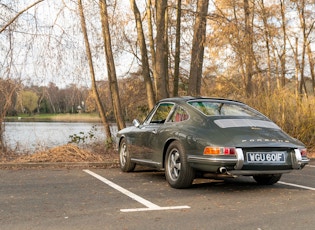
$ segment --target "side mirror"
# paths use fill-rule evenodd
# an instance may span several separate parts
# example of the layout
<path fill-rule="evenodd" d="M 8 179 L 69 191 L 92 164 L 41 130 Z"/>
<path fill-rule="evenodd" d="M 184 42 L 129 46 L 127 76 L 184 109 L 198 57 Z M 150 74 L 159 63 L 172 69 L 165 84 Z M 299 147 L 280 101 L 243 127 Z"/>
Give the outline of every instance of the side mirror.
<path fill-rule="evenodd" d="M 134 119 L 133 122 L 132 122 L 135 127 L 139 127 L 140 126 L 140 122 L 136 119 Z"/>

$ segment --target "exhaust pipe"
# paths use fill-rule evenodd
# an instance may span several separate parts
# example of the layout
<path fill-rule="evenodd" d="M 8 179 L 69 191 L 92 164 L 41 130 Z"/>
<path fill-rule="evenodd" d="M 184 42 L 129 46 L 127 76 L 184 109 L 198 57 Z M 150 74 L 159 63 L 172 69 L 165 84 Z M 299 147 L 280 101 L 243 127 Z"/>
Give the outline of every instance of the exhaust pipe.
<path fill-rule="evenodd" d="M 224 167 L 220 167 L 219 170 L 220 173 L 223 174 L 227 174 L 227 169 Z"/>

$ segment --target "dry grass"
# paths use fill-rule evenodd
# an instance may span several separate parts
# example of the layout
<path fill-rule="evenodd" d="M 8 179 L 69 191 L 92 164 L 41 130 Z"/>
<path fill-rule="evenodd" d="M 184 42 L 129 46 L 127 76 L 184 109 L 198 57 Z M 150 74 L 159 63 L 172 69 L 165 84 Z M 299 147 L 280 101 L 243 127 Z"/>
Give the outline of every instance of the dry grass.
<path fill-rule="evenodd" d="M 88 114 L 59 114 L 52 117 L 51 118 L 52 121 L 65 121 L 78 122 L 76 121 L 85 122 L 99 122 L 101 121 L 99 117 L 97 116 L 91 116 Z"/>
<path fill-rule="evenodd" d="M 32 154 L 26 154 L 18 155 L 13 153 L 5 155 L 7 156 L 0 158 L 1 162 L 21 163 L 34 162 L 92 162 L 100 162 L 117 161 L 118 155 L 113 149 L 101 152 L 96 152 L 89 150 L 91 149 L 79 148 L 78 146 L 70 144 L 65 145 L 52 148 L 46 151 L 37 152 Z"/>
<path fill-rule="evenodd" d="M 247 99 L 245 102 L 247 103 L 267 116 L 283 129 L 287 133 L 303 142 L 307 147 L 309 149 L 315 149 L 315 115 L 314 111 L 315 105 L 315 97 L 313 96 L 298 98 L 293 94 L 287 90 L 283 90 L 271 95 L 265 95 L 261 94 L 254 98 Z"/>

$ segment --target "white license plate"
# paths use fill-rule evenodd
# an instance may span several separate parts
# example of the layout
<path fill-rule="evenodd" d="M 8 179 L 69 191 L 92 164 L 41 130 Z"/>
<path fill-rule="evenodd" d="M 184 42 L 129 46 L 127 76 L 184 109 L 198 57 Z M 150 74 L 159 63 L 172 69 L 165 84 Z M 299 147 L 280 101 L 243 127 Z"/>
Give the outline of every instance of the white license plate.
<path fill-rule="evenodd" d="M 247 162 L 250 163 L 285 163 L 285 152 L 247 152 Z"/>

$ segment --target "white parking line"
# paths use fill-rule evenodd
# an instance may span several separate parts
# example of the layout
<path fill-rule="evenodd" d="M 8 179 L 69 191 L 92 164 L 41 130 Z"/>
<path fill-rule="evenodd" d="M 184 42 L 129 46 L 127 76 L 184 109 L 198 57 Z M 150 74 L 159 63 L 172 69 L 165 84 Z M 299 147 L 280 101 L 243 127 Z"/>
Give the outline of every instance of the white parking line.
<path fill-rule="evenodd" d="M 315 191 L 315 188 L 306 186 L 299 185 L 291 183 L 284 182 L 280 181 L 277 182 L 277 183 L 290 186 L 301 188 L 309 190 L 311 190 Z"/>
<path fill-rule="evenodd" d="M 97 174 L 89 170 L 82 170 L 85 172 L 98 179 L 111 187 L 124 194 L 142 204 L 148 208 L 123 209 L 120 209 L 121 212 L 127 212 L 144 211 L 163 210 L 180 209 L 184 209 L 191 208 L 188 206 L 175 206 L 165 207 L 161 207 L 137 195 L 127 190 L 116 184 Z"/>

